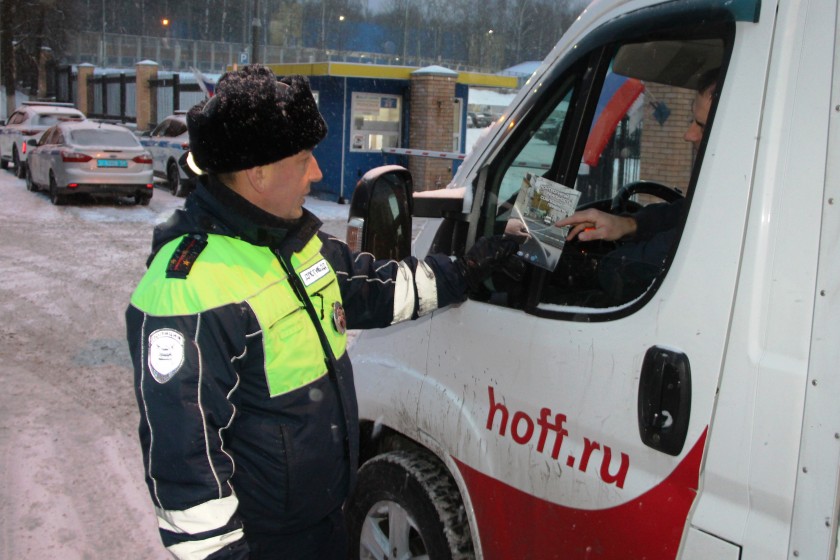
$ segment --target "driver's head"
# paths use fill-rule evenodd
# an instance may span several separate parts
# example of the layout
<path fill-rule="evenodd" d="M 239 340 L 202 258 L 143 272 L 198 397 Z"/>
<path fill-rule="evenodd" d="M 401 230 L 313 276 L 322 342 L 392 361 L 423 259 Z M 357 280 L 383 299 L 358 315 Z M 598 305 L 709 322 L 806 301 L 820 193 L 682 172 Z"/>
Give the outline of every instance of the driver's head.
<path fill-rule="evenodd" d="M 717 79 L 720 70 L 716 68 L 701 75 L 698 81 L 698 89 L 692 105 L 692 121 L 684 135 L 685 140 L 692 143 L 696 150 L 703 138 L 714 94 L 716 93 Z"/>

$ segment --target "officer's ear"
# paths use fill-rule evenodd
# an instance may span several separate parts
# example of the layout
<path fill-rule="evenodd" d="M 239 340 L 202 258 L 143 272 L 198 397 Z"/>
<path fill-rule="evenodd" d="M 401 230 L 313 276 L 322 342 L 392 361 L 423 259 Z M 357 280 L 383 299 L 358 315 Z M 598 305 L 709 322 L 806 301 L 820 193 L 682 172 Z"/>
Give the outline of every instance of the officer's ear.
<path fill-rule="evenodd" d="M 258 166 L 243 170 L 244 178 L 247 187 L 254 190 L 256 193 L 263 194 L 267 187 L 265 178 L 266 176 L 265 171 L 263 166 Z"/>

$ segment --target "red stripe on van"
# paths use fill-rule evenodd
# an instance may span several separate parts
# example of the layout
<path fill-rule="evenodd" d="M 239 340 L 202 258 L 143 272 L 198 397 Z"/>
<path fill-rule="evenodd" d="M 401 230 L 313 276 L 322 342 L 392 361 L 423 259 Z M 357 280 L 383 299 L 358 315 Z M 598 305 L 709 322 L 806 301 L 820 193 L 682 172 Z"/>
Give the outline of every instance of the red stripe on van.
<path fill-rule="evenodd" d="M 617 560 L 638 559 L 655 560 L 674 559 L 678 551 L 686 519 L 697 492 L 700 467 L 707 431 L 705 430 L 691 450 L 663 482 L 630 502 L 610 508 L 598 510 L 574 509 L 546 501 L 516 489 L 484 474 L 455 459 L 468 488 L 479 527 L 485 560 L 507 560 L 580 559 Z M 611 486 L 604 491 L 615 491 Z"/>

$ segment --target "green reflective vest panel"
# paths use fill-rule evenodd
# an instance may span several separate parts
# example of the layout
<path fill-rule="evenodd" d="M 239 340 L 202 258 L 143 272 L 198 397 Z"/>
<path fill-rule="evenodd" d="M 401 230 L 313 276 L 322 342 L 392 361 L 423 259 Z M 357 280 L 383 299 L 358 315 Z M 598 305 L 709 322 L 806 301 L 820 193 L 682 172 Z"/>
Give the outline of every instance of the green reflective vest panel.
<path fill-rule="evenodd" d="M 265 374 L 270 396 L 281 395 L 311 383 L 327 373 L 326 355 L 315 327 L 303 304 L 296 295 L 285 271 L 275 255 L 266 247 L 255 246 L 241 240 L 224 236 L 209 235 L 207 245 L 195 261 L 186 279 L 166 278 L 166 269 L 170 257 L 181 242 L 181 238 L 171 241 L 161 249 L 132 296 L 132 304 L 146 313 L 158 316 L 194 315 L 229 304 L 244 303 L 252 309 L 260 325 L 265 358 Z M 290 264 L 301 281 L 336 358 L 342 356 L 346 349 L 346 334 L 336 327 L 335 309 L 341 310 L 341 296 L 335 272 L 320 252 L 322 244 L 317 236 L 312 238 L 300 252 L 293 254 Z"/>

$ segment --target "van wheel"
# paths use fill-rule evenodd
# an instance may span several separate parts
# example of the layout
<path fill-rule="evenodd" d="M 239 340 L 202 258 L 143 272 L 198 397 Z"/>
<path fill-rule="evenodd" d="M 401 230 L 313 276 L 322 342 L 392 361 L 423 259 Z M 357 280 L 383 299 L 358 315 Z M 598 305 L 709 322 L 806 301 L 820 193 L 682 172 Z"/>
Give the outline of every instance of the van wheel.
<path fill-rule="evenodd" d="M 167 167 L 167 180 L 171 194 L 174 196 L 179 197 L 183 196 L 183 190 L 181 186 L 180 173 L 176 162 L 170 162 Z"/>
<path fill-rule="evenodd" d="M 425 558 L 437 560 L 471 559 L 474 555 L 467 517 L 457 486 L 442 464 L 428 456 L 416 451 L 397 451 L 375 457 L 364 464 L 359 471 L 357 487 L 347 506 L 347 518 L 351 554 L 357 551 L 359 560 L 391 558 Z"/>
<path fill-rule="evenodd" d="M 63 205 L 65 201 L 65 196 L 60 194 L 59 195 L 57 184 L 54 175 L 50 171 L 50 178 L 49 191 L 50 199 L 53 205 Z"/>

